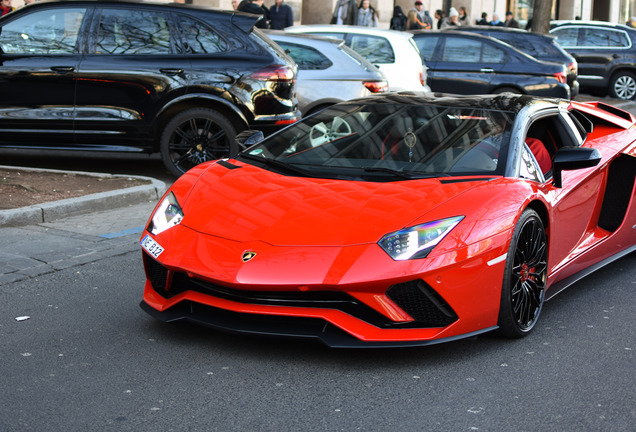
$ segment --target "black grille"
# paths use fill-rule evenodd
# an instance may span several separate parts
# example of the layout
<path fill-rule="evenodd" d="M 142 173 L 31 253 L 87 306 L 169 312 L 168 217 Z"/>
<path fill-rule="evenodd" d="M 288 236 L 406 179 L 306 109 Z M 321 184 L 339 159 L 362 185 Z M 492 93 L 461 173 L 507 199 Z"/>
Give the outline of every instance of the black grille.
<path fill-rule="evenodd" d="M 412 317 L 417 322 L 422 326 L 443 327 L 448 325 L 457 320 L 457 316 L 450 306 L 446 302 L 443 298 L 422 280 L 415 280 L 400 284 L 394 285 L 387 290 L 387 296 Z"/>
<path fill-rule="evenodd" d="M 167 269 L 160 264 L 156 261 L 152 259 L 145 253 L 143 253 L 144 261 L 146 269 L 147 274 L 152 286 L 155 291 L 165 297 L 166 293 L 166 289 L 168 273 Z"/>

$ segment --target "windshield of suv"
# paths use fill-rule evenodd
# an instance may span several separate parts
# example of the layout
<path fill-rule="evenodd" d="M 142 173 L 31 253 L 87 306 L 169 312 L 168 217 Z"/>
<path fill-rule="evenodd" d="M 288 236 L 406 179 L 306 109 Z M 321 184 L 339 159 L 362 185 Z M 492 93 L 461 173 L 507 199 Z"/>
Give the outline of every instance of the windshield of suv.
<path fill-rule="evenodd" d="M 343 104 L 333 106 L 302 120 L 239 154 L 240 160 L 286 174 L 315 177 L 351 179 L 371 181 L 390 181 L 436 177 L 475 175 L 503 175 L 513 115 L 506 112 L 476 108 L 440 106 L 433 104 Z"/>

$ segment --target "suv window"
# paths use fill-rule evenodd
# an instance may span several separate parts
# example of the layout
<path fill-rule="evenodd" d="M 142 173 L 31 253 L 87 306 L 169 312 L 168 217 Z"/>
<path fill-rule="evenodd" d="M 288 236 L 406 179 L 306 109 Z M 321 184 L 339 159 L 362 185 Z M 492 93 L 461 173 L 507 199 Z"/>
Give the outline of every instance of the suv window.
<path fill-rule="evenodd" d="M 170 33 L 167 15 L 162 12 L 131 10 L 124 10 L 104 9 L 101 13 L 97 36 L 96 54 L 111 54 L 128 55 L 151 54 L 167 54 L 171 53 Z"/>
<path fill-rule="evenodd" d="M 186 51 L 195 54 L 212 54 L 228 51 L 228 44 L 222 39 L 220 35 L 215 32 L 208 26 L 189 17 L 180 16 L 179 19 L 183 35 Z"/>
<path fill-rule="evenodd" d="M 583 36 L 582 45 L 586 47 L 624 48 L 629 47 L 629 41 L 626 34 L 622 31 L 607 29 L 585 28 L 583 31 Z"/>
<path fill-rule="evenodd" d="M 374 36 L 353 34 L 351 37 L 351 48 L 359 53 L 370 62 L 376 64 L 374 63 L 386 64 L 395 62 L 395 56 L 391 45 L 387 39 L 382 37 Z"/>
<path fill-rule="evenodd" d="M 558 28 L 554 29 L 551 33 L 557 36 L 557 41 L 561 46 L 566 47 L 574 47 L 578 46 L 578 28 L 572 27 L 568 27 L 564 28 Z"/>
<path fill-rule="evenodd" d="M 70 8 L 66 9 L 44 10 L 33 13 L 4 25 L 0 37 L 0 47 L 3 53 L 12 54 L 71 54 L 75 52 L 79 31 L 86 9 L 82 8 Z"/>
<path fill-rule="evenodd" d="M 439 37 L 435 36 L 430 37 L 421 37 L 415 38 L 415 42 L 420 52 L 420 55 L 423 61 L 428 62 L 432 61 L 433 56 Z"/>
<path fill-rule="evenodd" d="M 446 40 L 442 61 L 464 63 L 503 63 L 506 54 L 501 50 L 488 44 L 485 44 L 480 41 L 462 38 L 448 37 Z"/>
<path fill-rule="evenodd" d="M 286 50 L 301 70 L 323 70 L 332 66 L 333 64 L 330 60 L 317 50 L 313 48 L 285 42 L 277 42 L 279 46 Z"/>

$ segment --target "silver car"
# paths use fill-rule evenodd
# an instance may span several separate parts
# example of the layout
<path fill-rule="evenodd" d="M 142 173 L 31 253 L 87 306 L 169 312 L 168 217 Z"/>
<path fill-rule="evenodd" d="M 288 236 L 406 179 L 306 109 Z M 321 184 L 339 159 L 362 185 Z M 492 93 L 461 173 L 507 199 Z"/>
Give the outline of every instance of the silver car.
<path fill-rule="evenodd" d="M 388 83 L 383 73 L 357 53 L 345 45 L 343 40 L 303 34 L 293 34 L 282 31 L 266 30 L 265 33 L 286 52 L 298 65 L 296 92 L 299 103 L 299 108 L 303 115 L 307 115 L 339 102 L 369 95 L 388 91 Z"/>

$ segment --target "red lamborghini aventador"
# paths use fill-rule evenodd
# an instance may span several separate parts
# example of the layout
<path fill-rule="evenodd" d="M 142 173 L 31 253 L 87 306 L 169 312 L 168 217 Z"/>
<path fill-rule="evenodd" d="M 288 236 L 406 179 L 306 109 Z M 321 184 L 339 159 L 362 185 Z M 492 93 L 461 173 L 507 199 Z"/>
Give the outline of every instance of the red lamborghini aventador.
<path fill-rule="evenodd" d="M 318 339 L 333 347 L 413 346 L 447 341 L 496 329 L 507 337 L 523 337 L 534 328 L 545 301 L 595 269 L 636 250 L 636 121 L 629 113 L 598 103 L 580 103 L 507 94 L 463 97 L 390 94 L 337 104 L 254 144 L 233 158 L 200 164 L 177 180 L 154 210 L 141 241 L 146 278 L 142 309 L 163 321 L 188 320 L 228 331 Z"/>

